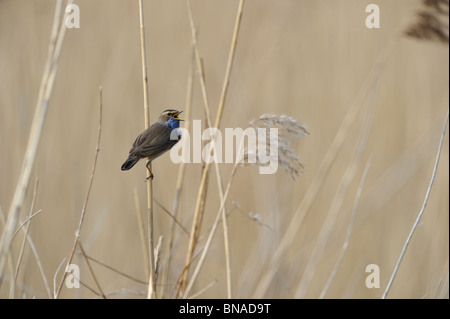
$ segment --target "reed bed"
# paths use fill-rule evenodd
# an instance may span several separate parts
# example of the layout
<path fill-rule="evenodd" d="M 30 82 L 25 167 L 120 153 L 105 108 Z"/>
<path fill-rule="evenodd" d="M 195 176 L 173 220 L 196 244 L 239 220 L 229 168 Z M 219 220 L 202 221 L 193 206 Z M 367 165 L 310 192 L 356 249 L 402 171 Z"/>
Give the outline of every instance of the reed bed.
<path fill-rule="evenodd" d="M 174 1 L 77 1 L 81 15 L 80 29 L 64 29 L 66 1 L 0 1 L 0 176 L 0 298 L 440 298 L 449 298 L 448 158 L 448 0 L 379 0 L 382 17 L 380 29 L 366 29 L 364 5 L 351 1 L 204 1 L 200 0 Z M 184 109 L 182 126 L 192 133 L 179 143 L 190 144 L 191 162 L 174 164 L 167 153 L 152 163 L 155 180 L 146 180 L 144 164 L 125 173 L 119 169 L 135 136 L 155 120 L 162 110 L 169 108 Z M 195 120 L 201 120 L 202 128 L 252 128 L 266 132 L 254 142 L 278 147 L 276 174 L 259 174 L 266 166 L 249 143 L 234 145 L 234 163 L 193 162 L 194 152 L 206 148 L 206 157 L 216 156 L 218 134 L 204 141 L 194 141 Z M 378 265 L 380 272 L 379 288 L 366 287 L 367 265 Z M 70 288 L 66 281 L 79 282 L 79 288 Z M 75 264 L 80 274 L 66 272 Z M 268 134 L 277 128 L 277 139 Z"/>

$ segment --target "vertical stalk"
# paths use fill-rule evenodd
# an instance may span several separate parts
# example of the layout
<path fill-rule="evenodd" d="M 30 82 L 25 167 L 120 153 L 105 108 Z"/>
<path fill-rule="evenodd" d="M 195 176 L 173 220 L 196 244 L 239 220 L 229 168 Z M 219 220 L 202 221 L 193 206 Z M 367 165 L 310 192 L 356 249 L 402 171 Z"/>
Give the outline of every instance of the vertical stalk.
<path fill-rule="evenodd" d="M 181 194 L 182 193 L 186 166 L 184 162 L 182 161 L 179 166 L 178 175 L 175 192 L 172 210 L 173 219 L 171 220 L 169 240 L 167 251 L 168 254 L 166 266 L 164 267 L 163 280 L 163 284 L 160 292 L 161 298 L 164 298 L 166 290 L 166 285 L 170 278 L 170 270 L 172 258 L 172 253 L 175 237 L 175 228 Z M 195 68 L 195 56 L 194 43 L 192 43 L 192 53 L 191 62 L 188 74 L 187 85 L 186 101 L 184 115 L 185 113 L 185 128 L 189 133 L 190 129 L 191 115 L 191 110 L 193 95 Z M 184 148 L 189 142 L 187 138 L 181 140 Z"/>
<path fill-rule="evenodd" d="M 4 229 L 0 238 L 0 285 L 1 285 L 4 273 L 4 269 L 13 234 L 15 230 L 26 195 L 32 170 L 45 120 L 48 107 L 53 89 L 54 84 L 63 42 L 65 35 L 65 29 L 64 19 L 60 20 L 61 16 L 62 2 L 61 0 L 56 3 L 56 6 L 50 42 L 48 48 L 47 59 L 42 78 L 34 115 L 27 146 L 17 186 L 11 204 Z M 73 4 L 73 0 L 68 2 Z"/>
<path fill-rule="evenodd" d="M 75 232 L 75 238 L 73 246 L 69 257 L 66 266 L 65 270 L 58 289 L 54 294 L 54 299 L 58 299 L 61 292 L 62 287 L 65 281 L 67 274 L 66 270 L 72 262 L 76 249 L 80 240 L 81 232 L 83 224 L 90 195 L 95 174 L 98 156 L 100 149 L 100 143 L 102 127 L 102 111 L 103 107 L 102 90 L 100 86 L 99 91 L 100 106 L 99 109 L 100 114 L 99 117 L 99 125 L 98 130 L 97 141 L 94 158 L 91 174 L 90 178 L 87 192 L 84 203 L 82 209 L 79 222 L 78 227 Z"/>
<path fill-rule="evenodd" d="M 180 295 L 183 295 L 186 289 L 190 266 L 195 248 L 196 244 L 196 240 L 200 231 L 201 222 L 199 222 L 203 216 L 204 205 L 206 190 L 207 192 L 208 177 L 210 165 L 209 160 L 203 169 L 202 176 L 197 198 L 194 215 L 194 220 L 192 226 L 192 231 L 189 244 L 188 252 L 183 272 L 180 278 Z M 220 126 L 220 122 L 222 118 L 226 97 L 229 85 L 231 72 L 234 59 L 237 42 L 243 10 L 244 0 L 240 0 L 234 27 L 233 35 L 229 52 L 225 75 L 218 107 L 218 112 L 215 120 L 214 127 L 217 128 Z M 212 143 L 209 155 L 210 157 L 214 151 L 214 143 Z M 197 61 L 199 62 L 199 56 L 196 54 Z M 190 2 L 188 2 L 189 8 L 190 10 Z M 227 258 L 227 264 L 229 264 L 229 260 Z M 216 135 L 211 138 L 215 139 Z M 229 288 L 227 292 L 231 292 Z M 208 113 L 206 118 L 209 118 Z M 229 278 L 229 273 L 226 274 Z M 204 99 L 206 96 L 204 93 Z"/>
<path fill-rule="evenodd" d="M 147 178 L 147 191 L 148 213 L 148 228 L 149 246 L 150 268 L 150 274 L 148 292 L 147 298 L 155 299 L 156 297 L 155 267 L 154 258 L 154 243 L 153 236 L 154 238 L 153 225 L 153 189 L 152 178 Z M 143 1 L 139 0 L 140 26 L 141 59 L 142 65 L 142 78 L 143 82 L 144 104 L 145 129 L 150 126 L 150 118 L 149 105 L 148 88 L 147 65 L 146 58 L 145 35 L 144 17 L 143 8 Z M 151 171 L 151 164 L 148 165 Z"/>
<path fill-rule="evenodd" d="M 390 278 L 387 286 L 381 298 L 382 299 L 386 299 L 391 287 L 392 283 L 396 276 L 401 263 L 413 235 L 418 225 L 427 205 L 429 197 L 436 175 L 440 157 L 447 127 L 449 119 L 449 112 L 447 112 L 446 120 L 445 120 L 439 144 L 434 166 L 431 177 L 423 203 L 421 209 L 409 234 L 406 240 L 399 257 L 392 274 Z"/>

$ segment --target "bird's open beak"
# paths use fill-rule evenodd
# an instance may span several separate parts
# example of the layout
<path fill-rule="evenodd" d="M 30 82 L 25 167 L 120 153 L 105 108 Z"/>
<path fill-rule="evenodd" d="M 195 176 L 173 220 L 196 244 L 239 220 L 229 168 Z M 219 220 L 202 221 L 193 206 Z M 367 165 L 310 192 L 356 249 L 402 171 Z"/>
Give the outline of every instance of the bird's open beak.
<path fill-rule="evenodd" d="M 179 118 L 179 115 L 184 111 L 177 111 L 179 112 L 175 114 L 174 113 L 173 118 L 177 120 L 184 121 L 184 120 Z"/>

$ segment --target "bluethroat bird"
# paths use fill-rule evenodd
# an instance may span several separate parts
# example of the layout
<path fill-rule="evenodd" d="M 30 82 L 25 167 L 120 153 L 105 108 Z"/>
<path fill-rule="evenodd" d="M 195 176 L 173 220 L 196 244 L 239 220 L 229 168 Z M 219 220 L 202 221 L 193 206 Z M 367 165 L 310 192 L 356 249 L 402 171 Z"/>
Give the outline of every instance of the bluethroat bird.
<path fill-rule="evenodd" d="M 127 159 L 120 168 L 124 171 L 130 169 L 142 158 L 148 158 L 146 166 L 149 172 L 149 176 L 146 178 L 154 178 L 149 166 L 149 165 L 153 160 L 172 148 L 177 143 L 181 137 L 181 131 L 178 129 L 182 120 L 178 116 L 184 111 L 180 111 L 172 109 L 168 109 L 162 112 L 157 122 L 154 123 L 145 130 L 137 137 L 132 146 Z"/>

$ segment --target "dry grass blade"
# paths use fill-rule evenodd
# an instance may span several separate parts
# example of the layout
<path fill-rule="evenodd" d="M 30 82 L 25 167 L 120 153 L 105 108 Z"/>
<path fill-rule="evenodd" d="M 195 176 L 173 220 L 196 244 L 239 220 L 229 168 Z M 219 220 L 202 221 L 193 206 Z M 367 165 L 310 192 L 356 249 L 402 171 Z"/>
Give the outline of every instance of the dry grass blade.
<path fill-rule="evenodd" d="M 167 248 L 167 261 L 166 265 L 163 269 L 163 282 L 170 282 L 169 271 L 171 269 L 172 259 L 172 255 L 174 248 L 174 242 L 176 237 L 175 224 L 177 221 L 180 200 L 183 188 L 186 164 L 183 160 L 180 164 L 178 171 L 177 183 L 176 185 L 172 209 L 172 213 L 173 219 L 171 220 L 169 238 Z M 195 55 L 194 40 L 192 40 L 192 56 L 188 74 L 187 85 L 187 89 L 184 115 L 185 113 L 185 129 L 190 132 L 191 114 L 194 87 L 195 63 Z M 161 297 L 164 298 L 167 285 L 163 285 L 161 289 Z M 183 148 L 186 148 L 188 144 L 188 139 L 185 138 L 180 142 L 183 143 Z M 178 222 L 180 226 L 182 224 Z"/>
<path fill-rule="evenodd" d="M 163 236 L 160 236 L 158 240 L 157 247 L 156 245 L 154 253 L 155 267 L 155 282 L 157 281 L 159 274 L 160 256 L 161 250 L 162 248 Z"/>
<path fill-rule="evenodd" d="M 309 187 L 307 192 L 302 200 L 280 242 L 273 256 L 271 257 L 267 272 L 263 275 L 256 288 L 253 294 L 253 298 L 261 298 L 266 294 L 278 268 L 278 264 L 293 241 L 297 233 L 322 186 L 323 182 L 334 162 L 334 160 L 342 147 L 351 128 L 361 110 L 361 105 L 378 81 L 382 69 L 385 65 L 388 57 L 396 42 L 391 43 L 380 55 L 373 67 L 366 80 L 362 85 L 354 101 L 348 111 L 335 137 L 322 161 L 317 174 L 313 181 Z"/>
<path fill-rule="evenodd" d="M 66 28 L 54 83 L 27 188 L 6 254 L 0 298 L 32 299 L 54 299 L 65 271 L 66 276 L 58 299 L 104 299 L 85 262 L 80 245 L 106 298 L 147 298 L 153 274 L 158 299 L 185 298 L 294 298 L 302 279 L 306 288 L 296 296 L 310 298 L 381 298 L 420 209 L 430 182 L 449 101 L 448 44 L 440 40 L 447 31 L 447 0 L 375 1 L 379 8 L 355 1 L 245 1 L 234 59 L 219 127 L 214 127 L 224 83 L 240 0 L 228 1 L 141 1 L 145 27 L 145 48 L 141 47 L 140 0 L 121 1 L 105 7 L 104 1 L 73 1 L 77 6 L 66 6 L 69 0 L 44 1 L 47 5 L 24 5 L 19 1 L 0 1 L 0 242 L 4 232 L 25 157 L 38 100 L 44 100 L 51 76 L 61 22 Z M 449 167 L 449 119 L 435 179 L 423 214 L 409 244 L 386 298 L 448 298 L 449 255 L 448 251 Z M 149 112 L 150 126 L 165 109 L 184 110 L 180 117 L 181 142 L 153 162 L 153 251 L 150 247 L 146 157 L 126 172 L 119 169 L 134 139 L 145 128 L 143 112 Z M 101 83 L 105 88 L 100 151 L 82 227 L 71 264 L 65 269 L 74 241 L 91 175 L 99 121 L 98 88 Z M 368 101 L 377 80 L 379 87 L 375 114 L 366 147 L 349 184 L 344 179 L 369 112 Z M 368 263 L 381 267 L 380 289 L 368 289 L 364 283 Z M 406 29 L 423 21 L 433 33 L 420 39 L 405 35 Z M 182 270 L 187 277 L 184 293 L 176 293 Z M 60 8 L 54 35 L 50 35 L 57 2 Z M 363 185 L 361 179 L 370 154 L 374 156 Z M 39 183 L 33 210 L 33 187 L 37 176 Z M 186 265 L 191 233 L 193 253 Z M 55 271 L 64 257 L 64 261 L 53 283 Z M 201 182 L 208 157 L 211 161 Z M 51 62 L 46 65 L 48 48 Z M 308 136 L 300 126 L 307 125 Z M 194 217 L 199 200 L 199 215 Z M 158 248 L 159 236 L 165 237 Z"/>
<path fill-rule="evenodd" d="M 196 293 L 190 296 L 189 299 L 194 299 L 198 297 L 198 296 L 202 294 L 217 283 L 217 279 L 214 280 L 205 287 L 202 289 L 201 289 Z"/>
<path fill-rule="evenodd" d="M 16 268 L 13 281 L 11 285 L 9 299 L 14 298 L 15 292 L 15 287 L 17 280 L 18 275 L 20 268 L 25 247 L 26 240 L 27 240 L 30 223 L 29 223 L 32 217 L 37 215 L 40 211 L 40 209 L 37 213 L 33 214 L 32 213 L 34 209 L 37 190 L 38 184 L 38 178 L 35 179 L 35 184 L 33 193 L 32 202 L 29 214 L 29 216 L 25 222 L 21 224 L 21 225 L 14 235 L 13 240 L 17 233 L 25 224 L 27 225 L 24 231 L 25 235 L 23 239 Z"/>
<path fill-rule="evenodd" d="M 356 232 L 373 219 L 375 213 L 399 191 L 429 160 L 432 150 L 431 146 L 434 141 L 435 136 L 440 133 L 439 127 L 442 121 L 433 121 L 432 128 L 402 154 L 397 158 L 396 162 L 391 164 L 370 186 L 368 186 L 361 199 L 360 206 L 365 213 L 361 215 L 359 221 L 355 227 Z"/>
<path fill-rule="evenodd" d="M 415 223 L 414 223 L 404 245 L 394 269 L 387 286 L 382 296 L 382 300 L 386 298 L 389 291 L 395 278 L 403 258 L 405 254 L 411 239 L 418 225 L 427 205 L 430 193 L 435 179 L 440 157 L 444 139 L 447 126 L 449 118 L 449 112 L 447 112 L 446 120 L 445 120 L 436 157 L 434 166 L 432 174 L 422 207 L 417 216 Z"/>
<path fill-rule="evenodd" d="M 79 282 L 80 286 L 82 286 L 90 291 L 94 294 L 97 296 L 95 297 L 100 297 L 104 299 L 107 299 L 106 296 L 98 292 L 88 285 L 86 284 L 78 278 L 74 276 L 74 280 L 77 280 Z"/>
<path fill-rule="evenodd" d="M 141 244 L 142 254 L 144 261 L 144 265 L 146 277 L 148 278 L 150 273 L 149 259 L 149 255 L 147 236 L 146 236 L 144 219 L 141 208 L 140 209 L 139 198 L 137 193 L 137 189 L 135 187 L 134 192 L 135 204 L 136 208 L 137 218 L 140 238 Z"/>
<path fill-rule="evenodd" d="M 82 254 L 83 255 L 88 266 L 90 272 L 100 293 L 98 294 L 101 295 L 103 299 L 107 299 L 98 281 L 92 268 L 88 258 L 86 254 L 82 244 L 79 241 L 78 246 Z"/>
<path fill-rule="evenodd" d="M 318 299 L 323 299 L 325 296 L 342 262 L 348 247 L 348 245 L 352 231 L 355 218 L 358 206 L 362 191 L 366 178 L 372 159 L 372 154 L 367 163 L 361 178 L 359 186 L 356 195 L 354 203 L 350 221 L 347 230 L 347 234 L 339 256 L 335 266 L 332 271 Z"/>
<path fill-rule="evenodd" d="M 364 121 L 362 121 L 361 133 L 359 135 L 359 140 L 356 146 L 351 159 L 345 171 L 337 188 L 324 222 L 320 230 L 318 240 L 309 258 L 299 285 L 295 294 L 295 298 L 304 298 L 311 282 L 319 261 L 325 248 L 327 242 L 329 241 L 330 235 L 337 220 L 346 194 L 355 175 L 357 170 L 360 166 L 364 152 L 367 146 L 367 141 L 372 127 L 376 104 L 378 88 L 378 80 L 375 84 L 367 103 L 369 108 Z"/>
<path fill-rule="evenodd" d="M 33 254 L 37 264 L 39 272 L 43 280 L 44 286 L 46 290 L 48 298 L 52 299 L 52 295 L 50 286 L 44 271 L 42 263 L 38 253 L 35 245 L 30 235 L 28 234 L 27 233 L 26 237 L 29 246 Z M 25 228 L 21 228 L 23 232 L 25 232 Z M 26 288 L 22 285 L 19 285 L 23 288 Z M 36 214 L 32 215 L 35 216 Z"/>
<path fill-rule="evenodd" d="M 200 259 L 195 268 L 192 275 L 191 279 L 187 285 L 182 298 L 184 299 L 188 298 L 190 292 L 195 282 L 204 263 L 206 256 L 208 252 L 213 238 L 216 230 L 223 216 L 222 213 L 224 206 L 228 198 L 229 192 L 234 179 L 235 174 L 238 166 L 238 162 L 236 162 L 230 175 L 229 181 L 226 188 L 217 214 L 215 220 L 211 229 L 204 247 L 201 253 Z"/>
<path fill-rule="evenodd" d="M 238 167 L 241 166 L 241 161 L 237 160 L 230 174 L 229 180 L 223 196 L 221 196 L 221 203 L 215 220 L 208 236 L 207 241 L 200 257 L 200 259 L 193 272 L 191 280 L 187 286 L 183 298 L 187 298 L 197 278 L 205 260 L 215 233 L 219 223 L 224 220 L 225 205 Z M 301 136 L 309 134 L 304 126 L 297 123 L 293 118 L 284 116 L 278 117 L 271 115 L 262 115 L 259 120 L 252 121 L 251 124 L 256 128 L 260 126 L 267 128 L 275 124 L 280 126 L 281 130 L 286 129 L 286 132 L 282 133 L 283 135 L 295 133 L 296 136 Z M 244 140 L 242 140 L 238 150 L 237 158 L 245 158 L 246 154 L 248 154 L 248 149 L 244 149 Z M 292 127 L 297 127 L 297 129 L 293 131 Z M 256 162 L 257 166 L 262 163 Z M 288 122 L 284 121 L 288 118 Z"/>
<path fill-rule="evenodd" d="M 141 284 L 148 285 L 148 282 L 140 280 L 129 275 L 119 270 L 100 261 L 88 255 L 85 255 L 86 258 L 118 274 L 124 277 L 134 281 Z"/>
<path fill-rule="evenodd" d="M 207 164 L 203 168 L 202 178 L 198 192 L 196 206 L 193 219 L 185 264 L 179 277 L 176 292 L 177 297 L 183 294 L 187 284 L 190 266 L 192 262 L 192 258 L 199 234 L 200 230 L 201 222 L 203 218 L 203 213 L 204 199 L 206 195 L 206 187 L 208 175 L 206 171 L 205 172 Z M 187 7 L 191 30 L 194 54 L 201 87 L 206 124 L 207 127 L 211 127 L 211 123 L 209 103 L 208 97 L 206 89 L 204 68 L 198 48 L 197 33 L 194 23 L 192 8 L 190 0 L 187 0 Z"/>
<path fill-rule="evenodd" d="M 56 282 L 57 276 L 59 273 L 59 272 L 66 260 L 66 258 L 62 258 L 64 259 L 62 260 L 57 268 L 53 277 L 53 298 L 56 299 L 57 299 L 58 294 L 56 286 Z"/>
<path fill-rule="evenodd" d="M 203 170 L 195 208 L 190 241 L 184 269 L 180 276 L 179 282 L 180 284 L 177 290 L 177 295 L 183 295 L 186 289 L 191 261 L 199 234 L 204 210 L 204 206 L 206 199 L 210 163 L 209 159 L 205 165 Z M 243 12 L 244 0 L 240 0 L 237 12 L 231 44 L 228 57 L 224 80 L 218 107 L 218 111 L 214 125 L 215 129 L 219 127 L 223 113 L 227 93 L 229 85 L 231 72 L 234 59 L 238 36 Z M 201 81 L 206 113 L 207 125 L 210 128 L 209 112 L 209 108 L 207 103 L 203 69 L 201 61 L 199 57 L 197 43 L 195 39 L 196 56 L 198 67 L 201 74 Z M 188 7 L 190 15 L 191 29 L 194 38 L 196 39 L 196 32 L 193 23 L 190 1 L 188 0 Z M 227 272 L 228 292 L 228 296 L 231 297 L 230 278 L 230 270 L 229 266 Z M 207 157 L 211 158 L 214 148 L 214 142 Z M 219 179 L 219 192 L 222 193 L 220 183 Z M 228 255 L 226 264 L 230 264 Z M 218 176 L 220 179 L 220 172 L 217 171 Z M 216 136 L 211 137 L 214 141 Z M 225 245 L 228 245 L 226 238 Z M 225 226 L 226 220 L 223 221 Z"/>
<path fill-rule="evenodd" d="M 15 270 L 14 269 L 16 268 L 14 264 L 14 260 L 12 252 L 12 250 L 10 249 L 7 254 L 7 262 L 10 274 L 13 274 Z M 6 220 L 7 218 L 3 209 L 1 205 L 0 206 L 0 220 L 2 224 L 3 228 L 6 224 Z M 1 287 L 1 282 L 2 280 L 0 277 L 0 285 Z M 6 279 L 6 274 L 5 277 Z"/>
<path fill-rule="evenodd" d="M 194 53 L 194 57 L 197 68 L 197 71 L 199 75 L 200 87 L 202 91 L 202 96 L 205 115 L 206 125 L 207 127 L 211 127 L 212 123 L 211 122 L 209 102 L 208 96 L 206 88 L 204 66 L 199 52 L 198 45 L 197 34 L 197 30 L 194 24 L 191 1 L 187 0 L 187 6 L 190 25 L 191 32 L 192 36 L 192 45 Z"/>
<path fill-rule="evenodd" d="M 41 135 L 45 121 L 47 111 L 53 89 L 58 68 L 58 64 L 66 29 L 64 21 L 60 21 L 62 6 L 62 1 L 60 0 L 56 5 L 51 38 L 48 51 L 47 60 L 43 76 L 41 82 L 40 89 L 26 150 L 18 182 L 10 208 L 4 230 L 0 239 L 0 286 L 2 280 L 8 251 L 10 247 L 12 235 L 13 235 L 27 191 L 30 177 L 40 140 Z M 74 1 L 69 1 L 70 5 Z"/>
<path fill-rule="evenodd" d="M 178 291 L 185 288 L 188 276 L 189 269 L 196 244 L 199 239 L 204 210 L 207 194 L 208 175 L 206 171 L 205 174 L 202 178 L 202 185 L 204 190 L 199 190 L 199 196 L 201 196 L 199 208 L 195 210 L 195 212 L 191 229 L 191 235 L 189 243 L 188 253 L 184 269 L 180 277 L 180 284 L 177 288 Z M 199 74 L 200 83 L 202 94 L 206 123 L 206 127 L 211 127 L 210 111 L 205 80 L 205 69 L 199 52 L 197 38 L 197 31 L 194 25 L 194 21 L 192 11 L 191 2 L 188 0 L 187 5 L 192 37 L 193 53 Z M 224 243 L 227 272 L 227 297 L 231 299 L 231 267 L 229 243 L 229 235 L 227 222 L 225 214 L 223 212 Z M 223 200 L 222 178 L 216 161 L 215 165 L 219 194 Z M 205 165 L 204 170 L 208 168 Z"/>
<path fill-rule="evenodd" d="M 25 219 L 25 221 L 23 221 L 15 232 L 13 236 L 13 240 L 15 237 L 21 229 L 22 229 L 25 225 L 27 229 L 28 228 L 30 221 L 35 217 L 41 213 L 42 213 L 42 210 L 38 210 L 33 214 Z"/>
<path fill-rule="evenodd" d="M 444 299 L 448 299 L 449 293 L 449 274 L 448 270 L 447 271 L 444 278 L 441 277 L 437 288 L 436 287 L 436 291 L 433 297 L 435 298 Z M 446 269 L 448 269 L 448 262 L 447 261 L 447 265 Z"/>
<path fill-rule="evenodd" d="M 232 280 L 231 273 L 232 275 L 231 262 L 231 254 L 229 236 L 229 231 L 227 217 L 225 203 L 222 207 L 222 212 L 221 217 L 223 229 L 224 239 L 224 246 L 226 266 L 227 294 L 227 298 L 230 299 L 232 298 Z M 219 193 L 221 202 L 224 202 L 224 196 L 222 182 L 222 178 L 220 174 L 219 167 L 217 161 L 214 162 L 215 166 L 216 178 L 218 183 Z"/>
<path fill-rule="evenodd" d="M 100 142 L 102 127 L 102 114 L 103 104 L 102 91 L 102 87 L 100 87 L 99 92 L 100 103 L 99 112 L 99 123 L 97 141 L 92 169 L 87 192 L 83 206 L 79 222 L 78 227 L 75 233 L 75 238 L 74 243 L 66 266 L 66 270 L 71 263 L 79 241 L 81 233 L 83 223 L 90 194 L 92 186 L 96 168 L 98 156 L 100 149 Z M 58 289 L 55 294 L 55 300 L 59 297 L 61 290 L 67 274 L 67 272 L 64 272 L 63 276 Z"/>
<path fill-rule="evenodd" d="M 123 288 L 119 289 L 106 293 L 106 296 L 109 297 L 118 295 L 122 295 L 125 297 L 129 298 L 130 296 L 134 296 L 145 297 L 146 295 L 147 294 L 142 291 L 133 289 L 132 289 Z"/>
<path fill-rule="evenodd" d="M 169 210 L 164 207 L 160 202 L 155 199 L 155 203 L 171 218 L 173 222 L 179 226 L 183 232 L 189 236 L 189 232 L 176 218 Z"/>

